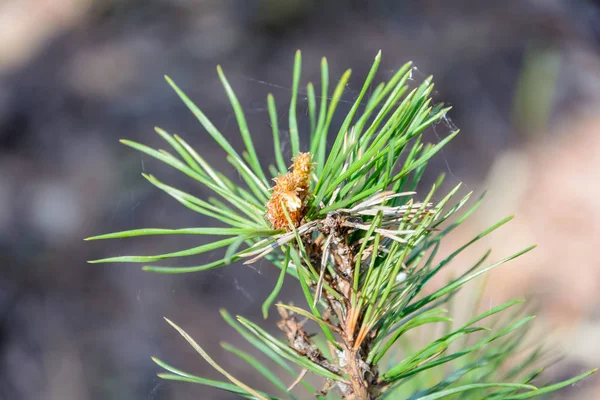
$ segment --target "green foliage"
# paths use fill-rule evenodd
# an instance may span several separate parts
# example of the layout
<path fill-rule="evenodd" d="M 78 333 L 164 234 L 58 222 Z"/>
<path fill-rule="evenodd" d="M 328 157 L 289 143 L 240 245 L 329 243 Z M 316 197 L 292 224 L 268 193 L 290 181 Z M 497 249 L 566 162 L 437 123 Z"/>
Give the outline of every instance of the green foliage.
<path fill-rule="evenodd" d="M 147 228 L 96 236 L 87 240 L 122 238 L 150 235 L 208 235 L 216 238 L 208 244 L 179 251 L 148 256 L 119 256 L 91 262 L 141 262 L 145 271 L 161 273 L 186 273 L 221 267 L 244 258 L 247 263 L 264 257 L 280 269 L 279 279 L 262 307 L 265 318 L 278 296 L 287 275 L 301 284 L 308 308 L 277 304 L 286 338 L 276 337 L 247 319 L 221 312 L 226 322 L 274 364 L 262 365 L 255 357 L 228 344 L 222 346 L 258 372 L 280 397 L 257 391 L 226 372 L 180 327 L 167 320 L 209 364 L 221 373 L 230 383 L 193 376 L 154 358 L 155 362 L 166 371 L 160 377 L 216 387 L 252 399 L 297 399 L 302 389 L 291 388 L 297 383 L 316 398 L 324 398 L 331 387 L 338 389 L 330 393 L 349 399 L 362 399 L 352 387 L 358 375 L 352 364 L 362 370 L 358 377 L 369 386 L 367 398 L 412 399 L 465 398 L 482 399 L 523 399 L 541 395 L 576 382 L 594 371 L 540 389 L 533 385 L 541 371 L 541 349 L 525 346 L 527 327 L 533 317 L 524 316 L 519 301 L 511 301 L 481 313 L 458 327 L 446 309 L 460 288 L 477 277 L 533 248 L 529 247 L 486 267 L 488 252 L 468 270 L 439 289 L 422 293 L 428 282 L 467 248 L 511 219 L 503 219 L 442 259 L 437 255 L 441 240 L 473 213 L 481 199 L 465 212 L 461 210 L 472 194 L 457 198 L 460 184 L 444 196 L 437 195 L 443 175 L 420 202 L 414 193 L 428 161 L 459 132 L 455 130 L 436 144 L 423 143 L 423 130 L 440 121 L 450 108 L 432 104 L 430 96 L 433 86 L 430 78 L 410 90 L 411 63 L 404 64 L 387 83 L 372 86 L 381 59 L 378 54 L 356 100 L 338 130 L 331 127 L 332 120 L 351 73 L 346 71 L 330 94 L 327 60 L 321 62 L 322 78 L 319 100 L 311 83 L 306 88 L 310 126 L 309 143 L 302 143 L 295 112 L 300 82 L 301 55 L 298 51 L 295 58 L 287 138 L 281 137 L 274 97 L 269 94 L 267 104 L 272 127 L 275 165 L 262 167 L 240 104 L 220 67 L 217 71 L 235 114 L 245 147 L 240 156 L 224 136 L 172 80 L 165 78 L 212 138 L 222 147 L 244 184 L 235 183 L 212 167 L 181 138 L 156 127 L 156 132 L 173 148 L 175 154 L 123 139 L 124 144 L 168 164 L 213 191 L 217 198 L 201 199 L 170 186 L 151 175 L 142 176 L 189 209 L 223 223 L 220 228 L 157 229 Z M 273 178 L 286 172 L 286 161 L 303 149 L 311 152 L 315 164 L 310 199 L 299 227 L 291 223 L 288 230 L 272 230 L 264 207 L 270 196 L 268 174 Z M 153 262 L 199 254 L 225 248 L 225 256 L 207 264 L 184 267 L 155 266 Z M 324 354 L 293 315 L 316 322 L 332 352 Z M 415 332 L 438 332 L 440 325 L 446 329 L 424 345 L 412 337 Z M 319 391 L 303 379 L 307 372 L 321 377 L 326 385 Z M 292 154 L 282 154 L 281 140 L 290 140 Z M 273 365 L 290 378 L 286 384 L 272 369 Z M 513 355 L 526 353 L 525 362 L 514 364 Z M 507 310 L 517 308 L 518 312 L 501 319 Z"/>

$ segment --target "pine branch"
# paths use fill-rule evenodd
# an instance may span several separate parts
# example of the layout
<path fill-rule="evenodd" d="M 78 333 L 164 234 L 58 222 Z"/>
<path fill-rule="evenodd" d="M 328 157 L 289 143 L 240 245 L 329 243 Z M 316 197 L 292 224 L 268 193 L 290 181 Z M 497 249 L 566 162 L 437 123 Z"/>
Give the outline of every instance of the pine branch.
<path fill-rule="evenodd" d="M 168 76 L 167 81 L 211 137 L 221 146 L 244 184 L 236 184 L 214 169 L 182 138 L 157 128 L 156 132 L 175 150 L 173 154 L 124 139 L 122 143 L 168 164 L 213 192 L 216 198 L 202 199 L 170 186 L 149 174 L 144 178 L 192 211 L 217 220 L 223 227 L 171 229 L 146 228 L 95 236 L 88 240 L 124 238 L 151 235 L 208 235 L 219 238 L 200 246 L 148 256 L 123 256 L 106 258 L 90 262 L 128 262 L 145 264 L 226 249 L 224 257 L 206 264 L 184 267 L 145 265 L 143 270 L 159 273 L 187 273 L 222 267 L 242 259 L 246 265 L 264 258 L 281 270 L 276 285 L 262 306 L 265 319 L 286 278 L 301 286 L 306 302 L 306 308 L 278 303 L 280 339 L 243 317 L 233 318 L 222 310 L 224 320 L 284 372 L 289 374 L 291 384 L 285 384 L 255 357 L 225 343 L 222 347 L 246 362 L 288 399 L 301 387 L 320 400 L 332 392 L 347 400 L 412 399 L 523 399 L 539 396 L 572 384 L 596 370 L 539 389 L 530 383 L 538 381 L 543 364 L 541 348 L 524 346 L 532 316 L 525 315 L 525 308 L 515 310 L 520 302 L 512 301 L 483 312 L 457 328 L 452 322 L 451 301 L 463 285 L 536 247 L 529 247 L 494 264 L 485 266 L 489 251 L 467 271 L 436 290 L 422 294 L 428 283 L 463 251 L 510 220 L 504 218 L 443 259 L 436 257 L 441 241 L 474 212 L 481 200 L 462 213 L 471 193 L 457 199 L 460 184 L 438 200 L 443 174 L 427 194 L 414 192 L 429 160 L 459 132 L 454 130 L 438 143 L 424 143 L 423 131 L 443 119 L 450 108 L 431 104 L 431 77 L 413 89 L 409 88 L 412 66 L 408 62 L 386 83 L 372 86 L 381 59 L 378 54 L 354 104 L 339 127 L 332 128 L 333 117 L 351 75 L 348 69 L 330 94 L 327 60 L 322 60 L 321 96 L 318 107 L 313 83 L 307 85 L 308 118 L 310 122 L 309 143 L 303 143 L 296 116 L 300 80 L 301 54 L 295 56 L 287 139 L 281 137 L 274 97 L 269 94 L 267 101 L 271 122 L 276 165 L 261 166 L 241 105 L 220 66 L 217 72 L 234 111 L 245 148 L 241 155 L 205 115 Z M 153 360 L 169 373 L 158 374 L 163 378 L 214 386 L 248 399 L 280 399 L 256 390 L 226 372 L 182 328 L 167 320 L 228 382 L 209 380 L 183 372 L 160 360 Z M 419 348 L 410 335 L 415 331 L 434 331 L 438 324 L 445 324 L 446 330 Z M 323 379 L 323 387 L 316 389 L 304 379 L 310 373 Z M 511 357 L 518 352 L 526 355 L 526 362 L 514 366 Z M 320 333 L 312 334 L 306 331 L 306 321 L 316 322 Z M 281 140 L 290 140 L 292 154 L 282 153 Z M 274 186 L 270 188 L 266 171 L 270 171 Z M 330 134 L 335 134 L 331 148 L 327 145 Z M 285 159 L 293 161 L 288 171 Z"/>

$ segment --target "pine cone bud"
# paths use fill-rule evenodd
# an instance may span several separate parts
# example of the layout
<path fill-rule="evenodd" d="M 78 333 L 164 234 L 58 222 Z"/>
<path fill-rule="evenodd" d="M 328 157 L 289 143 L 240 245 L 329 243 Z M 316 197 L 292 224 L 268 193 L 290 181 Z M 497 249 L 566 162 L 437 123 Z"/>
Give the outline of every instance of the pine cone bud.
<path fill-rule="evenodd" d="M 279 229 L 283 228 L 290 230 L 288 221 L 282 207 L 285 207 L 293 224 L 298 227 L 305 213 L 308 200 L 310 196 L 309 187 L 311 174 L 313 169 L 311 153 L 298 153 L 293 160 L 291 171 L 274 179 L 275 185 L 272 189 L 272 193 L 270 198 L 266 205 L 267 210 L 266 214 L 274 229 Z"/>

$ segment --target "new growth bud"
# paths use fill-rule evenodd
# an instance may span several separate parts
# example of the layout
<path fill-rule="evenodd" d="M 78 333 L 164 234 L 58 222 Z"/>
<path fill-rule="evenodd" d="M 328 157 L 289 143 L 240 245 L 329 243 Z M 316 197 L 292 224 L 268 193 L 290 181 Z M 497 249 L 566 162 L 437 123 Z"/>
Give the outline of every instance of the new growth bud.
<path fill-rule="evenodd" d="M 292 166 L 290 167 L 291 171 L 274 179 L 275 185 L 272 189 L 272 193 L 270 198 L 266 205 L 266 214 L 274 229 L 290 229 L 288 221 L 285 215 L 283 207 L 286 209 L 294 226 L 298 227 L 305 213 L 307 202 L 310 196 L 309 186 L 311 173 L 313 168 L 312 161 L 312 156 L 308 153 L 299 153 L 294 157 Z"/>

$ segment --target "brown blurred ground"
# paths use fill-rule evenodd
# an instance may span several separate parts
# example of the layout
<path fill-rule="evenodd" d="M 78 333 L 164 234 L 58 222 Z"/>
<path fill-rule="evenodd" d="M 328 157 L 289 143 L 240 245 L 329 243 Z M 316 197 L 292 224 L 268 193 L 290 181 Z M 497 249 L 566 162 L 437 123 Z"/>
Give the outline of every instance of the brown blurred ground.
<path fill-rule="evenodd" d="M 351 66 L 354 78 L 344 94 L 345 107 L 354 100 L 374 54 L 383 49 L 382 80 L 408 59 L 416 62 L 415 83 L 433 73 L 437 87 L 436 100 L 452 103 L 451 121 L 463 131 L 432 165 L 423 185 L 432 182 L 440 171 L 449 172 L 448 184 L 466 181 L 468 190 L 490 189 L 484 208 L 446 244 L 450 250 L 502 217 L 515 211 L 518 218 L 481 246 L 493 246 L 497 259 L 534 242 L 541 245 L 532 253 L 494 273 L 486 297 L 495 303 L 508 296 L 541 296 L 543 326 L 554 328 L 568 359 L 552 373 L 562 377 L 600 364 L 600 268 L 594 251 L 599 240 L 600 214 L 597 206 L 600 163 L 600 10 L 593 1 L 515 1 L 475 4 L 465 1 L 260 1 L 118 0 L 95 2 L 88 0 L 3 0 L 0 9 L 0 399 L 227 399 L 235 397 L 194 385 L 165 383 L 154 377 L 157 369 L 148 357 L 153 354 L 194 373 L 217 377 L 160 318 L 165 315 L 180 323 L 238 378 L 252 383 L 255 375 L 216 346 L 219 340 L 239 341 L 220 319 L 217 310 L 220 306 L 258 321 L 260 305 L 273 284 L 275 271 L 266 264 L 253 269 L 236 265 L 212 272 L 185 276 L 160 276 L 144 273 L 134 265 L 88 265 L 84 261 L 109 255 L 163 252 L 199 242 L 196 238 L 147 238 L 129 241 L 82 243 L 81 238 L 94 234 L 139 227 L 180 227 L 207 223 L 154 189 L 139 176 L 143 169 L 201 196 L 207 193 L 173 171 L 121 146 L 117 140 L 123 137 L 162 146 L 151 128 L 156 125 L 184 136 L 213 164 L 231 174 L 218 149 L 165 84 L 162 75 L 168 73 L 200 105 L 234 144 L 242 143 L 213 67 L 222 64 L 241 100 L 258 143 L 271 143 L 264 98 L 271 90 L 284 111 L 290 91 L 292 56 L 297 47 L 303 50 L 304 76 L 318 82 L 319 57 L 327 55 L 334 78 Z M 597 377 L 560 394 L 557 398 L 600 399 Z M 431 140 L 448 133 L 450 127 L 440 123 L 431 135 Z M 257 149 L 262 160 L 272 161 L 271 145 Z M 286 285 L 285 298 L 292 299 L 299 295 Z M 182 260 L 189 266 L 201 260 Z"/>

